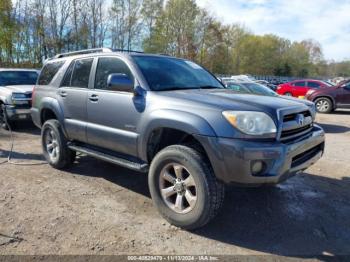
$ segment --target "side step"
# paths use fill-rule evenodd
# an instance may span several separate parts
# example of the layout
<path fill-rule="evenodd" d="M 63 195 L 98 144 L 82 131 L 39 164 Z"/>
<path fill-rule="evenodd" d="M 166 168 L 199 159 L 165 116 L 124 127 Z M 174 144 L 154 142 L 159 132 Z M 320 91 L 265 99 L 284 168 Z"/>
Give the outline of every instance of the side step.
<path fill-rule="evenodd" d="M 105 153 L 89 148 L 73 144 L 69 144 L 68 147 L 72 150 L 91 156 L 95 158 L 115 164 L 129 169 L 141 172 L 148 172 L 148 165 L 144 163 L 140 163 L 132 161 L 127 159 L 114 156 Z"/>

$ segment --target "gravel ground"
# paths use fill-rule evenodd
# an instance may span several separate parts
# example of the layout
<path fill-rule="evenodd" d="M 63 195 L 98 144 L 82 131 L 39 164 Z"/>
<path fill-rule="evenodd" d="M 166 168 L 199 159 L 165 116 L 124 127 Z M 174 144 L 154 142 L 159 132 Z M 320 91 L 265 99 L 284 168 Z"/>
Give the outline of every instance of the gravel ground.
<path fill-rule="evenodd" d="M 350 254 L 350 122 L 350 111 L 341 111 L 328 115 L 318 115 L 317 120 L 326 130 L 326 153 L 318 163 L 301 174 L 275 187 L 249 188 L 228 188 L 223 210 L 214 221 L 203 228 L 192 232 L 184 231 L 170 225 L 159 216 L 151 201 L 146 176 L 85 156 L 80 156 L 73 167 L 65 171 L 58 171 L 45 164 L 41 154 L 39 130 L 30 125 L 21 125 L 16 128 L 13 161 L 32 165 L 22 165 L 4 164 L 0 165 L 0 254 L 194 254 L 224 255 L 271 254 L 292 257 L 314 256 L 324 254 Z M 0 163 L 5 159 L 9 149 L 10 133 L 0 130 Z"/>

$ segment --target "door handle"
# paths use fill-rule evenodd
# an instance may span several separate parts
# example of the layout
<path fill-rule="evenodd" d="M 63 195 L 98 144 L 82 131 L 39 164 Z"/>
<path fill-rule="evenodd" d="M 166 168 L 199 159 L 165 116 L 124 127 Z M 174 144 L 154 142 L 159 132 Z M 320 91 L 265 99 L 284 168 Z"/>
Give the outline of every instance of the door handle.
<path fill-rule="evenodd" d="M 67 97 L 67 92 L 65 91 L 59 91 L 59 95 L 62 97 Z"/>
<path fill-rule="evenodd" d="M 98 95 L 94 94 L 93 94 L 89 96 L 89 100 L 93 102 L 97 102 L 99 100 Z"/>

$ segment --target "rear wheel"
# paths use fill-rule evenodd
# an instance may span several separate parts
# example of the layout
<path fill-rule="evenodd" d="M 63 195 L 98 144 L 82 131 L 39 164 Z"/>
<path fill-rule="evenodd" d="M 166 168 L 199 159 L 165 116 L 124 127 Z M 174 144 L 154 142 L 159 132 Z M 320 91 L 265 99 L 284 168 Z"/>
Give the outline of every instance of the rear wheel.
<path fill-rule="evenodd" d="M 288 96 L 292 96 L 292 93 L 288 92 L 287 92 L 283 95 Z"/>
<path fill-rule="evenodd" d="M 149 186 L 152 199 L 160 214 L 173 225 L 187 229 L 193 229 L 201 227 L 208 223 L 218 212 L 222 205 L 224 197 L 224 185 L 217 180 L 207 160 L 199 152 L 192 148 L 180 145 L 174 145 L 161 150 L 155 157 L 152 162 L 149 173 Z"/>
<path fill-rule="evenodd" d="M 319 98 L 315 100 L 315 104 L 317 112 L 322 113 L 329 113 L 333 111 L 333 104 L 331 100 L 327 98 Z"/>
<path fill-rule="evenodd" d="M 67 145 L 67 140 L 62 131 L 58 120 L 53 119 L 45 122 L 42 128 L 41 136 L 42 142 L 43 153 L 48 163 L 55 168 L 60 169 L 66 168 L 74 162 L 76 156 L 76 152 L 69 149 Z"/>

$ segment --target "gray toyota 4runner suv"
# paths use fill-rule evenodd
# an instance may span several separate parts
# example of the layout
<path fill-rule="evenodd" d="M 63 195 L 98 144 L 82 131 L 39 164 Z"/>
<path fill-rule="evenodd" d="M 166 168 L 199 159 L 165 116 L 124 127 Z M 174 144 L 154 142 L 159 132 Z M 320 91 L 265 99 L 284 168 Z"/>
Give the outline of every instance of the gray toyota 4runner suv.
<path fill-rule="evenodd" d="M 36 125 L 41 128 L 43 153 L 48 162 L 55 168 L 62 169 L 74 163 L 76 151 L 135 170 L 148 173 L 149 188 L 153 200 L 161 215 L 171 223 L 182 228 L 193 229 L 204 225 L 217 214 L 224 200 L 224 184 L 239 184 L 249 186 L 278 183 L 310 166 L 320 158 L 324 150 L 324 131 L 314 123 L 315 111 L 314 105 L 277 97 L 248 94 L 239 94 L 227 89 L 210 73 L 198 65 L 190 61 L 167 56 L 97 49 L 58 55 L 46 62 L 39 77 L 33 96 L 32 118 Z"/>

